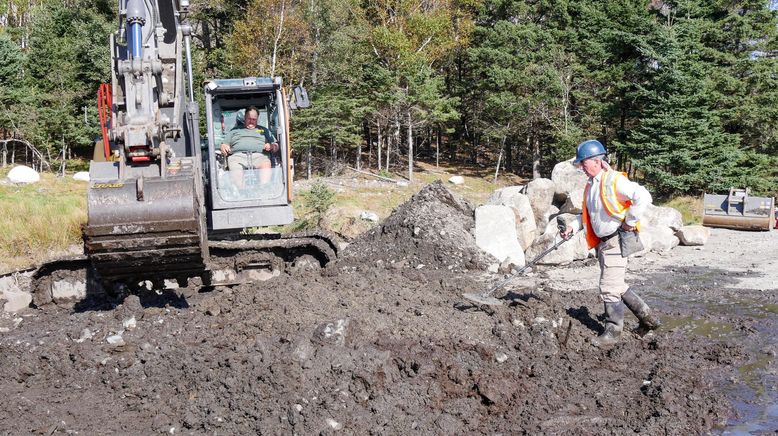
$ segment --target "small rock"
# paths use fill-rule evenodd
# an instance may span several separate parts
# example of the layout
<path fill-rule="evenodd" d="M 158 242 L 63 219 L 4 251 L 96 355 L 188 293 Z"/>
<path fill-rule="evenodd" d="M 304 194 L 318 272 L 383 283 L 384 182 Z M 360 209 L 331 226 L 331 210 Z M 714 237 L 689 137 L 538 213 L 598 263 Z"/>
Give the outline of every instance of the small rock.
<path fill-rule="evenodd" d="M 674 235 L 679 238 L 681 245 L 688 246 L 700 246 L 706 244 L 711 232 L 709 228 L 697 225 L 682 226 Z"/>
<path fill-rule="evenodd" d="M 113 335 L 107 337 L 106 340 L 109 344 L 116 346 L 121 346 L 125 344 L 125 343 L 122 336 L 123 332 L 124 331 L 120 331 Z"/>
<path fill-rule="evenodd" d="M 79 171 L 81 172 L 77 172 L 71 177 L 75 180 L 88 182 L 90 180 L 89 176 L 89 172 L 83 171 Z"/>
<path fill-rule="evenodd" d="M 6 301 L 3 310 L 8 313 L 16 313 L 28 308 L 32 300 L 32 295 L 26 292 L 11 290 L 3 290 L 3 296 Z"/>
<path fill-rule="evenodd" d="M 504 353 L 498 353 L 497 355 L 496 353 L 495 360 L 499 363 L 503 363 L 508 360 L 508 356 Z"/>
<path fill-rule="evenodd" d="M 81 343 L 87 340 L 92 339 L 93 335 L 91 331 L 87 328 L 84 328 L 81 332 L 79 338 L 74 342 Z"/>
<path fill-rule="evenodd" d="M 462 176 L 451 176 L 448 181 L 453 184 L 456 185 L 461 185 L 465 183 L 464 177 Z"/>
<path fill-rule="evenodd" d="M 132 317 L 124 320 L 123 323 L 123 327 L 127 330 L 131 330 L 135 328 L 137 324 L 135 317 L 134 316 Z"/>
<path fill-rule="evenodd" d="M 372 222 L 378 222 L 380 219 L 377 213 L 370 211 L 362 211 L 360 215 L 360 219 Z"/>
<path fill-rule="evenodd" d="M 340 423 L 331 418 L 328 418 L 326 421 L 328 426 L 335 430 L 339 430 L 343 428 L 343 425 Z"/>

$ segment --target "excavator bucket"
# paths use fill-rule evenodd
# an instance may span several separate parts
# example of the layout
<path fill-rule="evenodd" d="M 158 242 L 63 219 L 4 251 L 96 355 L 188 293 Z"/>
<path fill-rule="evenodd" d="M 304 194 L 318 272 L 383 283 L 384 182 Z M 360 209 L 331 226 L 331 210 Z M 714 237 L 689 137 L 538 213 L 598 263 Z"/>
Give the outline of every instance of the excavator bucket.
<path fill-rule="evenodd" d="M 191 159 L 183 159 L 168 168 L 168 177 L 152 176 L 146 177 L 141 173 L 114 180 L 92 179 L 88 193 L 88 221 L 83 232 L 86 251 L 100 277 L 109 281 L 125 279 L 147 280 L 190 277 L 202 274 L 208 254 L 198 200 L 203 197 L 197 194 Z M 112 163 L 93 163 L 93 174 L 95 166 Z"/>
<path fill-rule="evenodd" d="M 729 194 L 704 194 L 703 204 L 704 206 L 703 225 L 710 227 L 717 227 L 735 229 L 769 231 L 775 226 L 775 202 L 773 197 L 759 197 L 751 196 L 749 188 L 742 189 L 736 188 L 730 188 Z"/>

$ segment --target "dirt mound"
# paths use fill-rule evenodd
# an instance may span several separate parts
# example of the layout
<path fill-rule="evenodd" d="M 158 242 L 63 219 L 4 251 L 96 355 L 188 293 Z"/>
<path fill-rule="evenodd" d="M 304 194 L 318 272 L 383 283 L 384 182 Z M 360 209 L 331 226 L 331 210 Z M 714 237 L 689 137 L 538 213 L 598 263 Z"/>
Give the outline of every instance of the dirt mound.
<path fill-rule="evenodd" d="M 190 296 L 186 300 L 155 295 L 130 296 L 118 308 L 71 313 L 61 309 L 36 313 L 0 339 L 0 386 L 5 406 L 0 413 L 0 426 L 15 434 L 68 432 L 138 434 L 332 434 L 340 429 L 348 434 L 558 434 L 571 431 L 575 434 L 702 434 L 723 420 L 727 407 L 704 380 L 702 370 L 722 360 L 731 364 L 733 351 L 665 333 L 644 342 L 628 335 L 614 349 L 602 351 L 587 343 L 600 327 L 585 307 L 598 306 L 594 290 L 554 298 L 554 293 L 516 295 L 516 303 L 489 314 L 459 306 L 462 289 L 475 284 L 441 271 L 417 275 L 379 267 L 324 276 L 309 272 L 281 276 L 262 286 L 246 286 Z"/>
<path fill-rule="evenodd" d="M 372 264 L 391 264 L 397 267 L 407 266 L 412 268 L 445 269 L 456 271 L 471 269 L 484 269 L 491 263 L 498 262 L 492 256 L 478 248 L 471 230 L 474 226 L 474 208 L 464 199 L 448 190 L 439 180 L 426 186 L 400 206 L 378 226 L 359 237 L 346 249 L 343 256 L 345 262 L 368 262 Z"/>

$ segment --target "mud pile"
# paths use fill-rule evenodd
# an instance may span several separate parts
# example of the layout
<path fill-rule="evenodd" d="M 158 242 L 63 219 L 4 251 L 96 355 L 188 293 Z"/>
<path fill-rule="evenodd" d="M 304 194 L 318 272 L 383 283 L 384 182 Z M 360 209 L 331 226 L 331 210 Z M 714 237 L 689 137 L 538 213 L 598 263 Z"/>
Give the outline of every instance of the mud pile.
<path fill-rule="evenodd" d="M 367 262 L 372 265 L 434 269 L 446 269 L 454 271 L 461 271 L 471 269 L 484 269 L 490 264 L 498 261 L 477 247 L 471 230 L 474 226 L 474 208 L 464 199 L 445 188 L 440 180 L 426 186 L 400 206 L 378 226 L 359 237 L 345 250 L 344 257 L 345 262 Z"/>
<path fill-rule="evenodd" d="M 369 268 L 350 272 L 295 272 L 262 284 L 181 296 L 169 291 L 130 296 L 117 306 L 83 308 L 75 312 L 57 307 L 32 313 L 0 337 L 0 391 L 4 397 L 0 426 L 13 434 L 117 433 L 124 434 L 560 434 L 567 431 L 573 434 L 701 434 L 721 423 L 728 412 L 724 401 L 705 380 L 703 370 L 736 362 L 737 351 L 665 332 L 643 341 L 628 335 L 613 350 L 597 350 L 587 342 L 601 327 L 587 307 L 599 307 L 594 290 L 557 296 L 553 291 L 515 295 L 515 304 L 488 313 L 463 305 L 459 294 L 474 283 L 451 274 L 407 275 L 393 269 Z"/>

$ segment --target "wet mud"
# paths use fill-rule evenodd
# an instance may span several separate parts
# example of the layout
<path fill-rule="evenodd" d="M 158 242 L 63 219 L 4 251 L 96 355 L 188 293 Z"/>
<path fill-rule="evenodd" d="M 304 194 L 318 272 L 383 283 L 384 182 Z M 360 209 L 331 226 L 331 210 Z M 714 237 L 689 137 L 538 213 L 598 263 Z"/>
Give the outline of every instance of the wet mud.
<path fill-rule="evenodd" d="M 438 193 L 440 186 L 400 207 L 387 221 L 346 248 L 343 258 L 324 269 L 291 269 L 267 282 L 212 289 L 184 288 L 145 291 L 114 300 L 94 299 L 69 307 L 53 305 L 0 319 L 0 392 L 5 406 L 0 410 L 0 427 L 8 434 L 382 434 L 668 434 L 705 434 L 735 428 L 746 410 L 737 403 L 754 399 L 736 390 L 772 380 L 774 344 L 753 361 L 752 342 L 731 340 L 733 334 L 757 338 L 774 326 L 775 294 L 739 292 L 722 288 L 711 293 L 711 281 L 724 274 L 699 270 L 700 284 L 684 278 L 690 289 L 677 292 L 678 276 L 644 275 L 636 286 L 666 322 L 666 327 L 644 338 L 626 332 L 617 346 L 601 351 L 588 341 L 601 332 L 602 307 L 592 281 L 580 279 L 574 290 L 542 272 L 507 289 L 509 304 L 488 309 L 470 305 L 461 293 L 483 291 L 501 277 L 485 274 L 475 266 L 490 260 L 470 250 L 467 228 L 471 212 L 457 198 Z M 744 298 L 754 302 L 751 315 L 707 307 Z M 573 277 L 597 267 L 580 263 L 565 269 Z M 637 326 L 636 318 L 628 315 L 625 331 Z"/>

